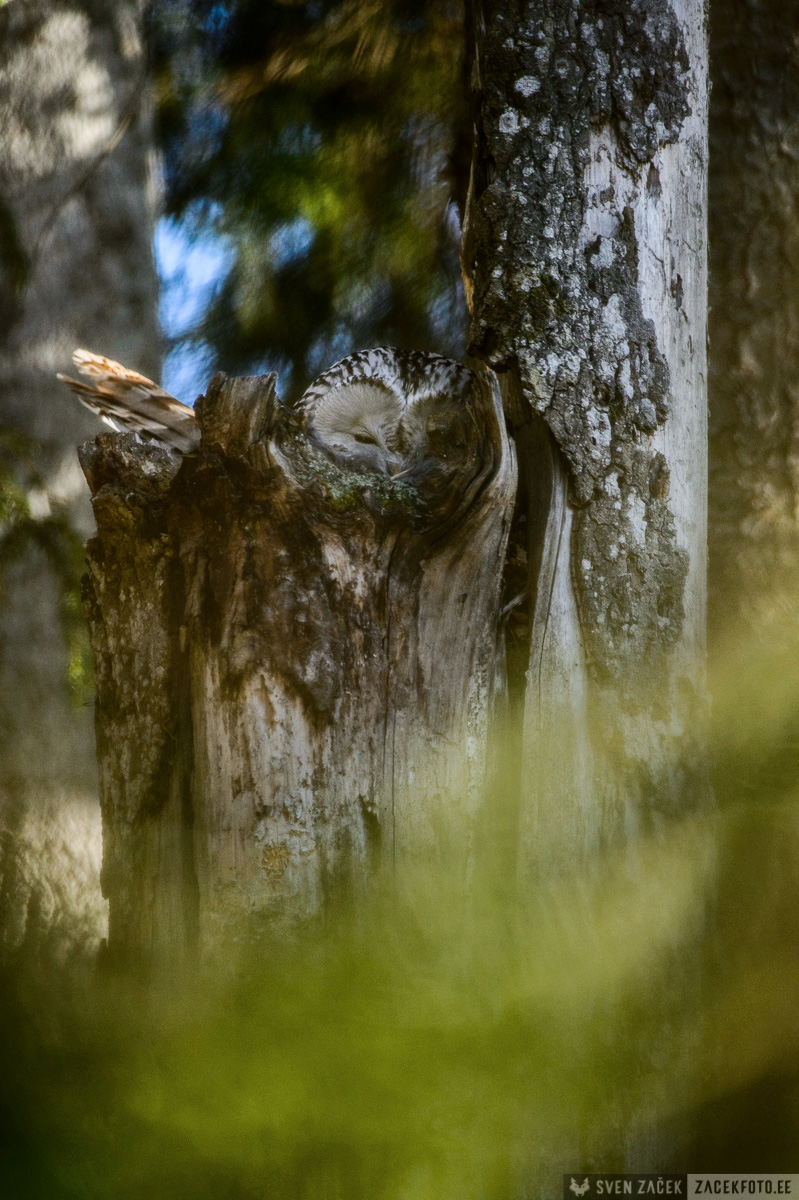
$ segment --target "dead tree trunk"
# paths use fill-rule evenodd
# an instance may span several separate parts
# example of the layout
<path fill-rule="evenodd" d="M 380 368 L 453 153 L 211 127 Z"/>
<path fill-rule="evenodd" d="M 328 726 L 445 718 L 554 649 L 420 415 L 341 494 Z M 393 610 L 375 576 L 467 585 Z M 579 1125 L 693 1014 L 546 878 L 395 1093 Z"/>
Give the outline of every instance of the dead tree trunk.
<path fill-rule="evenodd" d="M 275 400 L 274 377 L 215 381 L 201 405 L 202 445 L 185 459 L 127 436 L 104 435 L 83 452 L 99 531 L 89 548 L 87 602 L 96 661 L 98 700 L 97 728 L 105 838 L 103 886 L 110 903 L 110 948 L 129 959 L 172 959 L 199 938 L 201 950 L 320 912 L 335 893 L 359 888 L 374 861 L 432 855 L 466 871 L 474 851 L 474 819 L 482 796 L 492 697 L 502 682 L 497 643 L 501 572 L 515 492 L 515 457 L 507 438 L 496 379 L 477 376 L 469 404 L 442 408 L 428 424 L 429 458 L 399 479 L 344 469 L 305 437 Z"/>
<path fill-rule="evenodd" d="M 472 301 L 471 353 L 500 371 L 519 449 L 521 495 L 527 498 L 514 537 L 528 554 L 530 650 L 526 676 L 521 811 L 524 872 L 577 858 L 683 807 L 696 793 L 684 770 L 703 705 L 705 586 L 706 55 L 703 4 L 698 0 L 583 3 L 485 0 L 473 4 L 475 143 L 464 260 Z"/>

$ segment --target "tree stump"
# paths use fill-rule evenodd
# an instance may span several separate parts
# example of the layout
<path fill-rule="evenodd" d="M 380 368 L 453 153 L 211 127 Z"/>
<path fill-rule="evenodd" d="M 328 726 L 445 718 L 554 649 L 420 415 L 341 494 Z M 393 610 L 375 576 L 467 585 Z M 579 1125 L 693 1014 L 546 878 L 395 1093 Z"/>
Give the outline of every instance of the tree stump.
<path fill-rule="evenodd" d="M 427 420 L 427 458 L 401 477 L 346 469 L 313 441 L 275 397 L 275 376 L 215 380 L 197 407 L 203 438 L 197 452 L 182 456 L 129 435 L 103 434 L 81 452 L 99 530 L 89 545 L 85 597 L 96 664 L 96 721 L 104 831 L 103 891 L 110 903 L 109 952 L 127 962 L 171 961 L 320 914 L 336 893 L 361 889 L 376 864 L 452 856 L 458 870 L 466 870 L 475 851 L 475 819 L 484 791 L 492 702 L 503 682 L 500 626 L 501 574 L 516 485 L 515 457 L 507 436 L 496 378 L 488 372 L 475 377 L 469 401 L 441 405 Z"/>

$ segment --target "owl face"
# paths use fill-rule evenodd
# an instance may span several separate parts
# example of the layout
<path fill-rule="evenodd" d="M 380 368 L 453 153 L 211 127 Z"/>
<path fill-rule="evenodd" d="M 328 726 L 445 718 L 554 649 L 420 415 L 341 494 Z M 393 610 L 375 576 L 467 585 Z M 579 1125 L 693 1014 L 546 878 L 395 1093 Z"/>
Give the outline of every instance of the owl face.
<path fill-rule="evenodd" d="M 474 378 L 472 372 L 455 361 L 430 353 L 389 348 L 379 348 L 349 355 L 320 376 L 309 388 L 300 401 L 309 431 L 316 440 L 348 468 L 381 472 L 393 477 L 404 473 L 425 459 L 428 452 L 428 424 L 440 409 L 465 404 Z"/>

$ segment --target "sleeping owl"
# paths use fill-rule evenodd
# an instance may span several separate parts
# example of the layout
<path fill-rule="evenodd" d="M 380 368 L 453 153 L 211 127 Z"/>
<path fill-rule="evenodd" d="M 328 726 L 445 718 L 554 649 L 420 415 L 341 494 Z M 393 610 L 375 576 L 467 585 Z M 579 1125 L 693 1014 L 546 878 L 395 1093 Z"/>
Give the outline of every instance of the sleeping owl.
<path fill-rule="evenodd" d="M 381 472 L 393 477 L 408 471 L 426 455 L 429 423 L 443 407 L 465 404 L 474 379 L 473 372 L 455 361 L 432 353 L 381 347 L 349 355 L 318 376 L 298 402 L 308 435 L 335 459 L 350 468 Z M 60 375 L 82 403 L 114 429 L 132 431 L 181 452 L 190 452 L 200 444 L 200 428 L 193 410 L 143 376 L 105 358 L 78 349 L 72 357 L 77 369 L 92 381 L 91 385 Z"/>
<path fill-rule="evenodd" d="M 351 354 L 327 370 L 307 389 L 300 401 L 309 432 L 319 443 L 347 465 L 383 472 L 395 476 L 413 467 L 426 454 L 428 422 L 442 405 L 465 404 L 474 378 L 472 372 L 457 362 L 432 353 L 382 347 Z"/>

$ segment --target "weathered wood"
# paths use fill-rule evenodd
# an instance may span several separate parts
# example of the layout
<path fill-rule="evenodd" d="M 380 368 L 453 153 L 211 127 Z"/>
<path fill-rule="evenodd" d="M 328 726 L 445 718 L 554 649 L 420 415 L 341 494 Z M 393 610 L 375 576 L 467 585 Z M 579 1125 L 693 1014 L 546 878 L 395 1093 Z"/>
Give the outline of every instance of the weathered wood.
<path fill-rule="evenodd" d="M 702 798 L 697 778 L 683 769 L 703 713 L 706 540 L 706 57 L 704 7 L 698 0 L 583 3 L 474 0 L 473 14 L 476 139 L 464 257 L 473 297 L 470 351 L 504 375 L 517 439 L 529 422 L 545 422 L 551 435 L 522 466 L 522 492 L 527 471 L 552 480 L 541 546 L 529 546 L 532 639 L 527 681 L 522 776 L 523 874 L 528 885 L 546 863 L 574 864 L 575 856 L 617 840 Z"/>
<path fill-rule="evenodd" d="M 90 545 L 86 597 L 97 664 L 97 721 L 105 836 L 104 888 L 110 902 L 110 946 L 120 954 L 171 959 L 198 934 L 203 947 L 318 912 L 337 891 L 360 887 L 374 862 L 451 854 L 462 871 L 473 853 L 474 820 L 483 790 L 492 695 L 501 679 L 497 640 L 502 565 L 515 491 L 515 458 L 506 434 L 497 382 L 489 373 L 476 378 L 469 404 L 442 404 L 427 421 L 428 457 L 400 478 L 344 469 L 307 437 L 275 400 L 274 378 L 216 380 L 197 409 L 204 436 L 199 451 L 182 459 L 128 436 L 102 435 L 82 456 L 93 494 L 99 535 Z"/>

